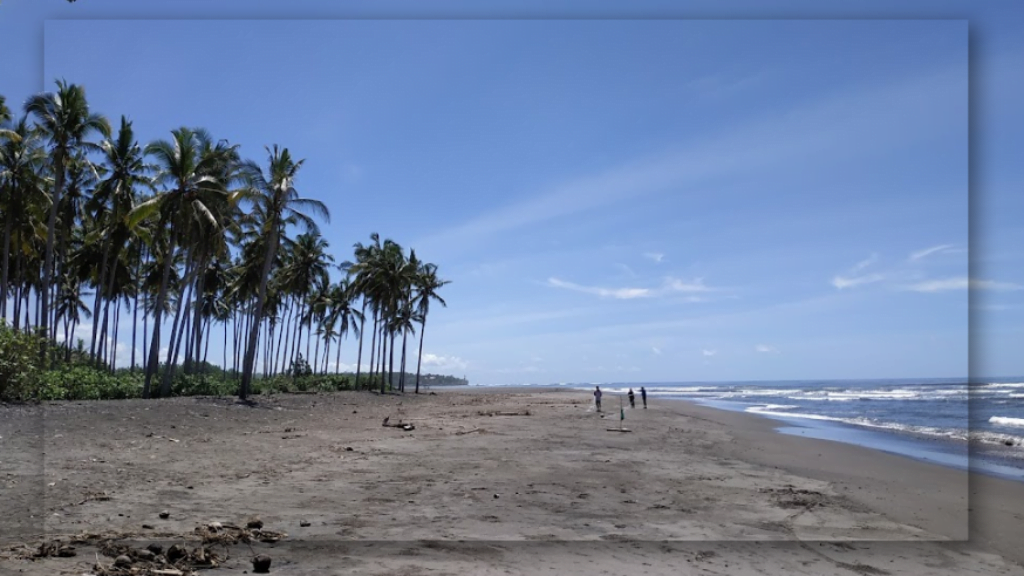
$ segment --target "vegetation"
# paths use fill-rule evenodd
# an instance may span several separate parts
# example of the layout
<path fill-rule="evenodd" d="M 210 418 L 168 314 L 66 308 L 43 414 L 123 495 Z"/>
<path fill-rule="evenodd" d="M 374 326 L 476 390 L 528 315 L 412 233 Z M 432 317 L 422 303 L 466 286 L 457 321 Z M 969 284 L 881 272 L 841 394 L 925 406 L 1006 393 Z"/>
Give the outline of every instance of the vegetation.
<path fill-rule="evenodd" d="M 172 129 L 168 138 L 140 146 L 130 121 L 122 116 L 115 131 L 106 117 L 91 111 L 83 87 L 58 80 L 55 91 L 31 96 L 17 117 L 0 95 L 0 219 L 4 223 L 0 292 L 0 399 L 107 398 L 236 393 L 243 399 L 251 394 L 285 390 L 404 389 L 409 381 L 419 393 L 424 330 L 432 303 L 446 304 L 437 291 L 449 282 L 439 279 L 436 266 L 373 232 L 370 245 L 355 244 L 352 260 L 337 263 L 318 227 L 330 217 L 325 204 L 303 196 L 295 186 L 304 161 L 293 158 L 287 147 L 269 146 L 265 164 L 242 158 L 237 146 L 192 126 Z M 341 374 L 342 343 L 349 335 L 358 338 L 356 374 Z M 419 336 L 415 375 L 407 373 L 408 339 Z M 224 348 L 219 367 L 208 361 L 213 338 Z M 88 345 L 75 335 L 84 320 L 91 323 Z M 130 341 L 131 359 L 118 366 L 118 350 Z M 130 315 L 131 335 L 118 333 L 122 315 Z M 369 373 L 362 372 L 364 341 L 368 339 Z"/>

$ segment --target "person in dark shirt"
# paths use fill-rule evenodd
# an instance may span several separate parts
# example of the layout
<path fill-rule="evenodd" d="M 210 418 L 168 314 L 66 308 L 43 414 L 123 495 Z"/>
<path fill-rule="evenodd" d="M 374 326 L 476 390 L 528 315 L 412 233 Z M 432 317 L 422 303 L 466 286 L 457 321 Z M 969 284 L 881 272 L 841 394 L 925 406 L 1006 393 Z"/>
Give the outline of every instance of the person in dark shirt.
<path fill-rule="evenodd" d="M 641 387 L 640 391 L 644 409 L 647 409 L 647 395 L 646 391 L 644 387 Z"/>
<path fill-rule="evenodd" d="M 630 388 L 628 392 L 628 397 L 631 408 L 635 408 L 635 397 L 634 392 L 632 388 Z"/>
<path fill-rule="evenodd" d="M 600 386 L 596 386 L 593 394 L 594 394 L 597 412 L 601 412 L 601 401 L 602 393 L 599 387 Z"/>

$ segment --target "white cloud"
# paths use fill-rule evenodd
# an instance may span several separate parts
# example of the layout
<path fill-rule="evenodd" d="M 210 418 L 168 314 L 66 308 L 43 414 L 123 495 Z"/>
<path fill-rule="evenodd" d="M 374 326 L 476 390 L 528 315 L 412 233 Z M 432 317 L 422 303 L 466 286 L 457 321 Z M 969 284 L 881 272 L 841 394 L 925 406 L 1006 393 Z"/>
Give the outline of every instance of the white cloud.
<path fill-rule="evenodd" d="M 437 355 L 429 353 L 425 353 L 422 358 L 422 362 L 423 366 L 428 366 L 443 369 L 454 369 L 465 370 L 468 366 L 468 362 L 456 356 L 447 356 Z"/>
<path fill-rule="evenodd" d="M 1024 289 L 1024 286 L 1018 284 L 986 280 L 970 279 L 966 277 L 956 277 L 952 278 L 940 279 L 926 281 L 903 287 L 907 290 L 919 292 L 935 292 L 970 289 L 979 290 L 1017 290 Z"/>
<path fill-rule="evenodd" d="M 603 297 L 609 297 L 617 299 L 630 299 L 648 297 L 652 295 L 652 290 L 644 288 L 623 288 L 613 289 L 598 287 L 589 287 L 565 281 L 553 277 L 548 279 L 548 285 L 559 288 L 567 289 L 596 295 Z"/>
<path fill-rule="evenodd" d="M 779 352 L 776 348 L 770 345 L 763 344 L 759 344 L 755 346 L 755 350 L 760 353 L 766 353 Z"/>
<path fill-rule="evenodd" d="M 653 354 L 660 355 L 662 354 L 662 350 L 657 347 L 652 347 Z"/>
<path fill-rule="evenodd" d="M 932 254 L 943 252 L 952 252 L 954 247 L 953 245 L 947 244 L 943 244 L 916 251 L 910 254 L 908 260 L 915 261 L 926 257 Z"/>
<path fill-rule="evenodd" d="M 883 280 L 884 276 L 876 273 L 857 277 L 851 277 L 835 276 L 832 281 L 832 285 L 838 289 L 843 289 L 876 282 Z"/>
<path fill-rule="evenodd" d="M 878 257 L 877 253 L 872 253 L 869 257 L 862 261 L 857 263 L 853 268 L 852 271 L 856 272 L 864 269 L 878 261 Z"/>
<path fill-rule="evenodd" d="M 619 299 L 629 299 L 664 296 L 676 292 L 692 293 L 697 292 L 708 292 L 716 289 L 705 285 L 701 277 L 690 282 L 672 278 L 666 278 L 661 288 L 637 288 L 633 287 L 619 288 L 610 288 L 594 286 L 586 286 L 552 277 L 547 280 L 547 286 L 572 290 L 604 297 Z M 703 298 L 691 297 L 686 300 L 693 302 L 703 301 Z"/>
<path fill-rule="evenodd" d="M 666 278 L 665 284 L 666 288 L 672 291 L 683 292 L 708 292 L 714 290 L 713 288 L 709 287 L 704 284 L 703 278 L 698 278 L 692 281 L 685 281 L 673 278 Z"/>
<path fill-rule="evenodd" d="M 716 355 L 718 351 L 714 349 L 702 349 L 702 355 L 706 357 L 710 357 Z"/>
<path fill-rule="evenodd" d="M 884 276 L 878 273 L 866 274 L 861 274 L 865 269 L 877 262 L 879 258 L 877 253 L 873 253 L 865 259 L 857 263 L 846 272 L 845 275 L 835 275 L 830 283 L 837 289 L 843 289 L 876 282 L 883 280 Z"/>
<path fill-rule="evenodd" d="M 660 263 L 663 261 L 664 255 L 663 253 L 649 252 L 642 255 L 656 263 Z"/>
<path fill-rule="evenodd" d="M 616 266 L 620 268 L 628 275 L 632 278 L 636 278 L 637 274 L 627 265 L 622 263 L 616 263 Z"/>

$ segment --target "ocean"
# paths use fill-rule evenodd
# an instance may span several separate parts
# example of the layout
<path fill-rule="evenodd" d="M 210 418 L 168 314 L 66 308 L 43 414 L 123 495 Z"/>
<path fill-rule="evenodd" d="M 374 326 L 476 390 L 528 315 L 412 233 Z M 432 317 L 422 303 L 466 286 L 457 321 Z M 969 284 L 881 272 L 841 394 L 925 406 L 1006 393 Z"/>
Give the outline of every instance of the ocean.
<path fill-rule="evenodd" d="M 599 383 L 609 399 L 616 394 L 624 394 L 632 386 L 640 404 L 639 388 L 646 387 L 649 403 L 664 399 L 684 399 L 717 408 L 759 414 L 779 421 L 779 432 L 851 443 L 951 466 L 1024 481 L 1024 376 L 971 381 L 964 379 L 809 380 L 799 381 L 647 383 Z M 558 384 L 558 387 L 593 390 L 594 383 Z"/>

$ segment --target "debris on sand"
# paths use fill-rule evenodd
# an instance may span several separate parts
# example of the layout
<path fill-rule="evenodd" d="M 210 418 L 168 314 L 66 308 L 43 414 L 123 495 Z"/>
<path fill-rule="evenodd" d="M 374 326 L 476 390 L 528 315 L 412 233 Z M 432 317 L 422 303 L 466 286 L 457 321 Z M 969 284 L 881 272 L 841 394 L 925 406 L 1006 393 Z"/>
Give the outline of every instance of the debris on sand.
<path fill-rule="evenodd" d="M 256 556 L 252 559 L 253 569 L 254 573 L 269 573 L 269 569 L 271 564 L 271 557 L 261 554 Z"/>

